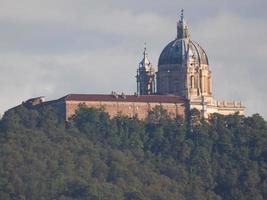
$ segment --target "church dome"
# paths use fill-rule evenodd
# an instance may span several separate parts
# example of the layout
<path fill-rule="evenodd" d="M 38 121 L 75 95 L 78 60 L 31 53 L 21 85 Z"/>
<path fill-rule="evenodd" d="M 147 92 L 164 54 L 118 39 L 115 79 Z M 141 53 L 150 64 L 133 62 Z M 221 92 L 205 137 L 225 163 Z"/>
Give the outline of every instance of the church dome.
<path fill-rule="evenodd" d="M 188 56 L 195 59 L 195 60 L 197 64 L 207 64 L 208 66 L 208 59 L 206 54 L 203 48 L 197 43 L 188 38 L 178 38 L 168 44 L 163 50 L 159 58 L 158 66 L 173 64 L 182 64 L 186 61 Z"/>
<path fill-rule="evenodd" d="M 158 66 L 160 68 L 165 65 L 173 65 L 177 64 L 181 65 L 186 63 L 188 59 L 189 60 L 194 60 L 194 63 L 199 65 L 202 64 L 207 64 L 208 66 L 208 59 L 206 54 L 203 48 L 197 43 L 191 40 L 189 34 L 188 25 L 184 18 L 183 13 L 183 9 L 182 11 L 181 18 L 177 24 L 177 35 L 176 39 L 168 44 L 163 50 L 159 58 Z"/>

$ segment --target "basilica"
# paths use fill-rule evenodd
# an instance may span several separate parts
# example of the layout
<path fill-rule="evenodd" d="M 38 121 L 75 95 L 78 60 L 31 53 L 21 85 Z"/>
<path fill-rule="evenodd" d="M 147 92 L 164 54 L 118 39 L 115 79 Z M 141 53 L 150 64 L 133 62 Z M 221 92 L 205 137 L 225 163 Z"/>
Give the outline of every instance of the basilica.
<path fill-rule="evenodd" d="M 145 47 L 142 60 L 137 71 L 137 93 L 140 95 L 149 95 L 153 94 L 160 95 L 170 95 L 181 96 L 188 100 L 190 109 L 196 108 L 202 113 L 205 118 L 212 113 L 217 113 L 225 115 L 235 113 L 244 114 L 244 106 L 239 101 L 215 101 L 212 95 L 212 81 L 211 72 L 207 55 L 202 47 L 196 42 L 191 39 L 189 32 L 189 27 L 184 17 L 183 10 L 182 10 L 180 19 L 177 24 L 177 32 L 176 39 L 168 43 L 161 53 L 158 62 L 158 71 L 156 71 L 149 59 Z"/>
<path fill-rule="evenodd" d="M 75 113 L 81 104 L 91 107 L 103 108 L 108 112 L 111 117 L 121 114 L 131 117 L 136 116 L 140 119 L 145 119 L 149 111 L 158 106 L 162 106 L 171 115 L 176 116 L 185 117 L 190 109 L 195 109 L 199 110 L 203 118 L 208 118 L 213 113 L 218 113 L 224 115 L 238 113 L 243 115 L 245 108 L 239 101 L 219 101 L 214 99 L 212 93 L 212 79 L 211 72 L 207 55 L 202 47 L 196 42 L 191 39 L 188 24 L 185 19 L 182 10 L 180 18 L 177 23 L 177 31 L 175 40 L 168 43 L 159 56 L 158 65 L 158 69 L 155 68 L 149 58 L 145 47 L 142 59 L 138 66 L 136 78 L 137 86 L 137 90 L 135 94 L 129 95 L 122 93 L 111 92 L 111 94 L 69 94 L 57 100 L 45 102 L 43 97 L 35 98 L 23 102 L 23 105 L 36 108 L 50 105 L 61 108 L 63 114 L 66 120 L 69 120 Z"/>

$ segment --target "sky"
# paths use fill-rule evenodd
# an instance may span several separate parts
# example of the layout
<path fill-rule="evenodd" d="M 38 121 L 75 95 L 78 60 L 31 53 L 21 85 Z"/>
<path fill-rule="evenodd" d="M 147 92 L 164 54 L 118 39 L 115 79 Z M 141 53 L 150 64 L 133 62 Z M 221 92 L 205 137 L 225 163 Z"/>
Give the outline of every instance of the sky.
<path fill-rule="evenodd" d="M 180 16 L 180 11 L 183 7 L 185 18 L 189 24 L 189 29 L 192 40 L 198 42 L 205 50 L 208 56 L 213 82 L 213 96 L 219 100 L 241 100 L 246 107 L 247 116 L 258 112 L 267 119 L 266 103 L 267 99 L 267 62 L 267 0 L 237 0 L 233 1 L 223 0 L 134 0 L 41 0 L 0 0 L 0 115 L 8 109 L 32 97 L 45 96 L 47 100 L 57 99 L 70 93 L 103 93 L 108 94 L 113 91 L 131 94 L 136 91 L 136 83 L 135 76 L 138 65 L 142 58 L 144 42 L 147 43 L 148 56 L 156 68 L 159 56 L 165 46 L 176 37 L 176 24 Z"/>

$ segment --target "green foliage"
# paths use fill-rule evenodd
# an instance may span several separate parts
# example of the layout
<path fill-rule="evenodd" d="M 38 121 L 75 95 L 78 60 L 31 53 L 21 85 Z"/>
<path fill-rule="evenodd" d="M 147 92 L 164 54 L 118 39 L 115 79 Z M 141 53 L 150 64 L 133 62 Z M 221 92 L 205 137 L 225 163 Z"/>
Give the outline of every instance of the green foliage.
<path fill-rule="evenodd" d="M 0 121 L 0 199 L 34 199 L 52 199 L 67 200 L 76 199 L 81 200 L 85 199 L 100 200 L 105 199 L 124 200 L 173 199 L 189 200 L 200 199 L 228 200 L 237 199 L 267 199 L 267 128 L 266 121 L 258 114 L 248 117 L 236 115 L 222 116 L 214 113 L 209 122 L 201 120 L 200 113 L 195 110 L 191 111 L 191 117 L 187 125 L 182 119 L 173 118 L 161 107 L 157 107 L 151 111 L 145 121 L 140 121 L 135 117 L 131 118 L 119 115 L 111 119 L 102 109 L 88 108 L 82 105 L 73 118 L 68 124 L 60 116 L 60 111 L 52 107 L 45 107 L 38 110 L 32 110 L 21 106 L 6 113 Z"/>

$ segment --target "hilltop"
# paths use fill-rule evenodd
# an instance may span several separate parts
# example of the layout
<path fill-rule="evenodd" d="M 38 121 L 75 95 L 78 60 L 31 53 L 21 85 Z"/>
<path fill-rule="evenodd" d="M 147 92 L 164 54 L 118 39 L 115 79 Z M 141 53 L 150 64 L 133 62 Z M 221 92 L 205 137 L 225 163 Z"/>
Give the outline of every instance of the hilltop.
<path fill-rule="evenodd" d="M 258 114 L 248 117 L 237 115 L 224 116 L 217 114 L 213 114 L 209 121 L 202 121 L 197 110 L 192 110 L 190 119 L 171 118 L 165 110 L 160 107 L 155 107 L 144 121 L 120 115 L 112 118 L 103 110 L 81 106 L 74 117 L 68 123 L 60 116 L 60 111 L 52 107 L 31 110 L 23 106 L 19 106 L 4 115 L 0 122 L 0 199 L 41 199 L 58 199 L 62 200 L 81 199 L 112 199 L 117 200 L 124 199 L 128 200 L 145 199 L 170 199 L 200 200 L 212 199 L 216 200 L 251 199 L 262 200 L 267 198 L 267 122 Z"/>

